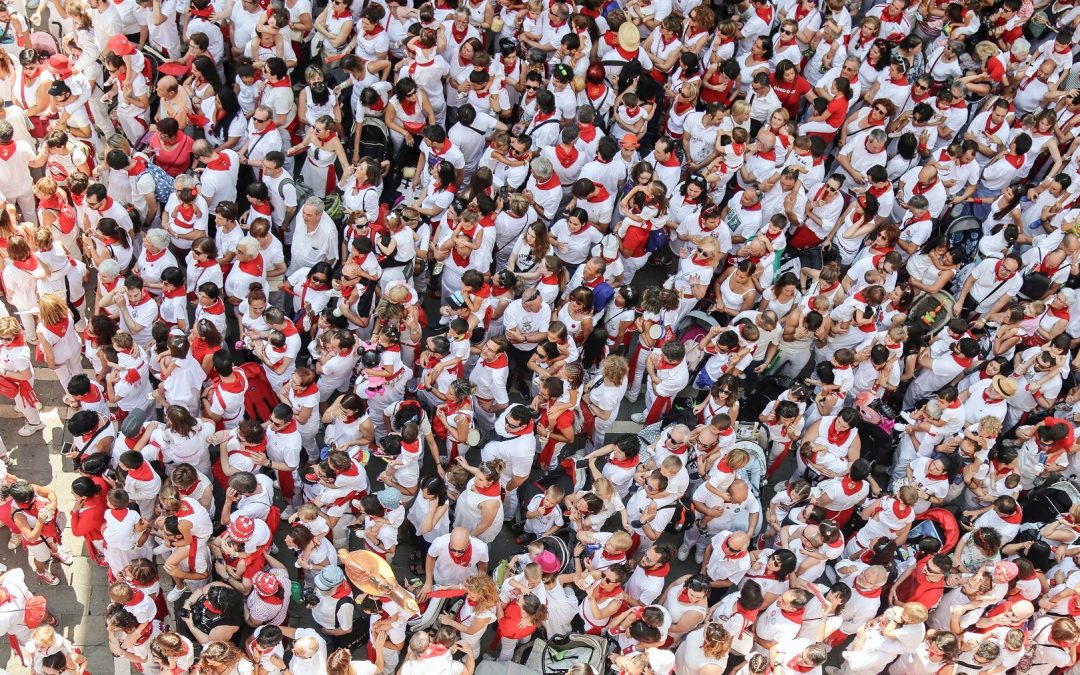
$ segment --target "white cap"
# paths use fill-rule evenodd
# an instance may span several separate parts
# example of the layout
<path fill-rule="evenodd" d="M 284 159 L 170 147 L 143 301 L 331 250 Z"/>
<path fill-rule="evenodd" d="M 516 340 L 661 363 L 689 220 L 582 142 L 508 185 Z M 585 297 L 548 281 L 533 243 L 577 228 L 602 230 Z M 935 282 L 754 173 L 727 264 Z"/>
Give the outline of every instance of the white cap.
<path fill-rule="evenodd" d="M 676 660 L 675 656 L 671 651 L 657 648 L 649 648 L 645 652 L 649 661 L 650 667 L 655 675 L 670 675 L 675 668 Z"/>

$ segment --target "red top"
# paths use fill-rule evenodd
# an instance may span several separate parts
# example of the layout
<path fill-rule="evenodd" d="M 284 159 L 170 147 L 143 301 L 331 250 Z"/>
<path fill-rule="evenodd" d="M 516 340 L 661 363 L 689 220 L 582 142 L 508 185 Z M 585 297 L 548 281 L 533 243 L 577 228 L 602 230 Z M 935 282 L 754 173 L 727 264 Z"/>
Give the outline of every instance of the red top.
<path fill-rule="evenodd" d="M 1005 76 L 1005 69 L 1000 60 L 995 57 L 991 57 L 986 64 L 986 71 L 991 76 L 992 80 L 999 83 L 1003 81 Z"/>
<path fill-rule="evenodd" d="M 931 582 L 926 579 L 925 569 L 930 560 L 929 556 L 918 563 L 912 573 L 897 587 L 896 594 L 897 599 L 900 603 L 919 602 L 929 610 L 935 607 L 942 597 L 944 590 L 944 577 L 936 582 Z"/>
<path fill-rule="evenodd" d="M 826 110 L 829 114 L 826 123 L 835 128 L 839 129 L 846 117 L 849 107 L 849 103 L 847 99 L 842 96 L 836 96 L 827 105 Z"/>
<path fill-rule="evenodd" d="M 778 81 L 774 73 L 771 73 L 770 79 L 773 89 L 782 105 L 794 118 L 798 117 L 804 95 L 813 87 L 802 75 L 797 75 L 795 80 L 789 83 Z"/>
<path fill-rule="evenodd" d="M 185 172 L 191 167 L 193 139 L 182 131 L 177 134 L 177 142 L 172 149 L 164 149 L 161 142 L 159 133 L 153 134 L 148 145 L 154 149 L 154 163 L 171 176 L 175 177 Z"/>
<path fill-rule="evenodd" d="M 521 609 L 516 601 L 511 603 L 505 608 L 503 617 L 498 623 L 498 634 L 500 638 L 517 639 L 523 639 L 528 637 L 534 633 L 536 628 L 530 625 L 524 628 L 520 625 L 523 614 Z"/>

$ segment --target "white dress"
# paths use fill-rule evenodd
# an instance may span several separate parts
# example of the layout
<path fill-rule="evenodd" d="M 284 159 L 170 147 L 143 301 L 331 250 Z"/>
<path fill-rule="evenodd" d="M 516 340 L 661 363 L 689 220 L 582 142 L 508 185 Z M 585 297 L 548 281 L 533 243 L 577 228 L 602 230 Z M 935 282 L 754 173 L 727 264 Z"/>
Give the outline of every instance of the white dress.
<path fill-rule="evenodd" d="M 722 672 L 726 671 L 727 656 L 716 659 L 705 656 L 702 650 L 704 639 L 704 628 L 700 628 L 688 634 L 676 652 L 676 666 L 675 675 L 698 675 L 704 667 L 712 665 L 717 667 Z"/>
<path fill-rule="evenodd" d="M 498 509 L 496 515 L 491 524 L 485 531 L 479 534 L 478 538 L 487 543 L 491 543 L 499 534 L 503 525 L 504 516 L 501 496 L 489 496 L 478 493 L 474 489 L 474 479 L 470 479 L 466 489 L 458 498 L 455 514 L 455 527 L 463 527 L 471 531 L 482 521 L 480 506 L 487 501 L 494 500 L 498 502 Z"/>

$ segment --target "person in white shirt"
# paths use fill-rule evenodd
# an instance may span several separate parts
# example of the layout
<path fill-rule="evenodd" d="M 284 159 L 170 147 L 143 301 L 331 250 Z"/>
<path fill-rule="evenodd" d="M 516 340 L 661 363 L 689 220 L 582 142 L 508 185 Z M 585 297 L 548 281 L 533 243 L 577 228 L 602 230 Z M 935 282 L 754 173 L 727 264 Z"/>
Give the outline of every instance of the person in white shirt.
<path fill-rule="evenodd" d="M 846 192 L 854 192 L 869 185 L 866 173 L 872 166 L 880 165 L 885 166 L 888 161 L 888 155 L 886 150 L 888 137 L 884 129 L 875 128 L 865 134 L 860 134 L 848 141 L 837 156 L 838 172 L 845 177 L 844 188 Z"/>
<path fill-rule="evenodd" d="M 323 199 L 313 196 L 306 201 L 301 210 L 301 221 L 295 224 L 291 246 L 292 258 L 287 273 L 291 274 L 304 267 L 311 267 L 320 262 L 336 263 L 339 258 L 338 230 L 335 224 L 325 212 Z"/>

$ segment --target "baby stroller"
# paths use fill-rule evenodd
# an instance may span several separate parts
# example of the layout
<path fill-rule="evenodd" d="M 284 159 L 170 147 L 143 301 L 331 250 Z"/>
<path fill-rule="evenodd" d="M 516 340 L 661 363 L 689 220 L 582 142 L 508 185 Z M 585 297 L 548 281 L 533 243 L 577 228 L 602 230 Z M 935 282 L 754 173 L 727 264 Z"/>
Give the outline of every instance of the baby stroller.
<path fill-rule="evenodd" d="M 553 636 L 548 640 L 537 638 L 532 643 L 520 646 L 515 654 L 515 661 L 523 664 L 529 669 L 543 675 L 563 675 L 576 663 L 587 663 L 598 673 L 607 672 L 608 657 L 612 652 L 612 643 L 607 637 L 575 633 Z"/>
<path fill-rule="evenodd" d="M 568 573 L 573 571 L 574 567 L 571 544 L 566 539 L 572 536 L 572 530 L 565 528 L 554 535 L 538 538 L 536 542 L 541 543 L 547 551 L 551 552 L 561 564 L 560 573 Z M 520 568 L 511 568 L 510 558 L 503 558 L 494 570 L 492 576 L 497 585 L 501 587 L 507 578 L 521 572 Z"/>
<path fill-rule="evenodd" d="M 925 293 L 916 298 L 908 313 L 906 322 L 909 327 L 917 327 L 924 336 L 933 336 L 942 329 L 952 317 L 953 296 L 944 291 L 939 291 L 931 294 Z"/>

